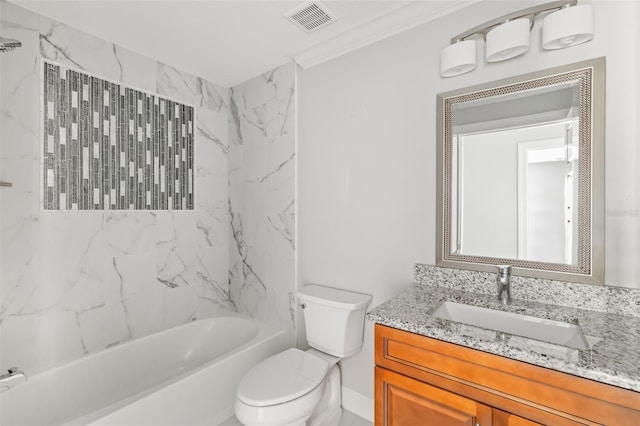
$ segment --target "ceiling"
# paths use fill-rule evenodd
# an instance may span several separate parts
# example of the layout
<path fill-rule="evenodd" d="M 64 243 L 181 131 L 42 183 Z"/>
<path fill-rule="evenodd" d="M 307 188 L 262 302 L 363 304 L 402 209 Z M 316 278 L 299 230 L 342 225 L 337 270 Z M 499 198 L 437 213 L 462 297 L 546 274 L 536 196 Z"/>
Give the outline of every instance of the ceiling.
<path fill-rule="evenodd" d="M 481 0 L 330 0 L 320 2 L 339 17 L 336 21 L 314 32 L 306 33 L 284 18 L 283 14 L 305 1 L 241 0 L 9 0 L 14 3 L 124 47 L 226 87 L 240 83 L 294 59 L 300 65 L 305 68 L 312 66 L 467 6 Z"/>

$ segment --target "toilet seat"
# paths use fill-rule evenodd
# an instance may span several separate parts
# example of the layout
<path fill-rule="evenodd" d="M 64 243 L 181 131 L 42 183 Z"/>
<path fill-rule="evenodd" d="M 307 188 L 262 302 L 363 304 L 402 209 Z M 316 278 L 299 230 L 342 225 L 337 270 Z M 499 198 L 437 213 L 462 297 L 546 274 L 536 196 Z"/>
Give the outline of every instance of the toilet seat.
<path fill-rule="evenodd" d="M 237 389 L 237 396 L 240 401 L 251 406 L 261 407 L 279 404 L 297 399 L 315 389 L 325 378 L 330 365 L 327 361 L 312 354 L 295 348 L 291 348 L 267 359 L 255 366 L 245 374 Z"/>

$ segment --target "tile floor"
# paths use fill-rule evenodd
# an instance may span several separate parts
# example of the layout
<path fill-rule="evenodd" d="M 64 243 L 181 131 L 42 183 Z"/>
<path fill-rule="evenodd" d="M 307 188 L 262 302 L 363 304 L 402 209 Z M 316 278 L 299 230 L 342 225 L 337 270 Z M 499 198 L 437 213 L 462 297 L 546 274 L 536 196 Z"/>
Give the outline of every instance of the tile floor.
<path fill-rule="evenodd" d="M 343 410 L 343 414 L 339 426 L 373 426 L 373 423 L 347 410 Z"/>
<path fill-rule="evenodd" d="M 366 420 L 347 410 L 343 410 L 343 414 L 339 426 L 373 426 L 373 423 Z M 234 415 L 219 425 L 221 426 L 242 426 L 235 416 Z"/>

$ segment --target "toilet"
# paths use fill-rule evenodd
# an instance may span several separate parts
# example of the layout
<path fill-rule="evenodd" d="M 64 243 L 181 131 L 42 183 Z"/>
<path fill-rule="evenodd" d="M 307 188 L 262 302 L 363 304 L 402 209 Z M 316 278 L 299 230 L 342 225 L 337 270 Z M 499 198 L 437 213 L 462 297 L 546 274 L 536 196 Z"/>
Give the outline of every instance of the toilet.
<path fill-rule="evenodd" d="M 257 364 L 244 375 L 236 391 L 235 412 L 237 419 L 246 426 L 336 426 L 341 419 L 341 379 L 338 361 L 361 351 L 366 309 L 372 299 L 370 295 L 312 284 L 304 286 L 296 293 L 303 309 L 307 339 L 311 349 L 305 351 L 294 348 L 288 349 Z"/>

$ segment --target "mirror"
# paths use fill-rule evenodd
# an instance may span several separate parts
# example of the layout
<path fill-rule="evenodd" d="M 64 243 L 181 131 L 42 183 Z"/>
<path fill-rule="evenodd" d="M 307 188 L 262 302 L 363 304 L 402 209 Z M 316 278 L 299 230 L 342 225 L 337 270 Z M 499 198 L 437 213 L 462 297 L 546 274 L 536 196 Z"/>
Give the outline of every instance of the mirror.
<path fill-rule="evenodd" d="M 515 275 L 590 283 L 604 283 L 604 85 L 605 59 L 591 60 L 438 95 L 437 163 L 438 188 L 436 265 L 441 266 L 494 272 L 498 264 L 511 264 Z"/>

